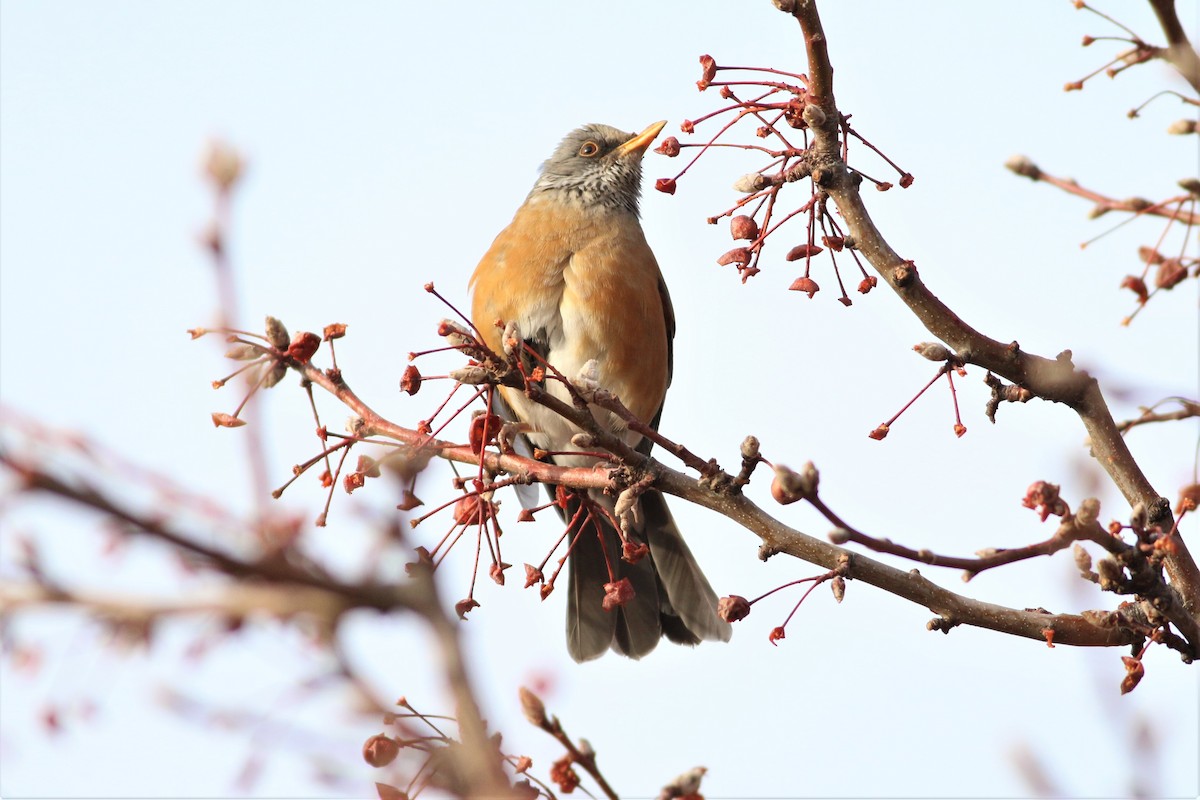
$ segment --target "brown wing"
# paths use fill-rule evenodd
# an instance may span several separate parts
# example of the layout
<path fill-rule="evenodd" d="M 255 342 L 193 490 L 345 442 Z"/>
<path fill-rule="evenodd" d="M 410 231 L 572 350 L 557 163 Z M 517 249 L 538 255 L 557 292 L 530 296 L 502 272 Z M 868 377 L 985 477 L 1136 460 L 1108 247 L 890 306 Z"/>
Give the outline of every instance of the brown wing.
<path fill-rule="evenodd" d="M 672 303 L 666 284 L 660 274 L 658 286 L 667 333 L 667 387 L 671 384 L 673 376 L 673 341 L 676 330 L 676 323 Z M 665 396 L 664 401 L 660 406 L 650 422 L 651 427 L 656 430 L 658 429 L 665 404 Z M 648 439 L 643 439 L 637 450 L 647 456 L 652 449 L 653 443 Z"/>

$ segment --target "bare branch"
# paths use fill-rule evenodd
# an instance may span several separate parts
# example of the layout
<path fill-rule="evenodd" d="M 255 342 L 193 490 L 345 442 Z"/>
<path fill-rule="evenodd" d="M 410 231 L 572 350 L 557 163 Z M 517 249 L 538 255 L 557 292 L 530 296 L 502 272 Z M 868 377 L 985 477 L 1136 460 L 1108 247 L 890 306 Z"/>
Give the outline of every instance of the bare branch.
<path fill-rule="evenodd" d="M 83 589 L 70 589 L 30 581 L 0 583 L 0 614 L 37 606 L 60 605 L 76 606 L 108 620 L 150 621 L 167 616 L 200 615 L 217 615 L 229 618 L 242 618 L 257 614 L 285 618 L 300 614 L 312 615 L 330 628 L 348 605 L 343 597 L 319 588 L 269 585 L 241 582 L 191 596 L 152 597 L 91 591 Z"/>
<path fill-rule="evenodd" d="M 776 520 L 743 495 L 721 495 L 703 490 L 686 476 L 664 469 L 660 474 L 658 488 L 723 514 L 739 523 L 762 539 L 765 555 L 783 553 L 834 570 L 847 556 L 851 562 L 845 577 L 859 580 L 923 606 L 938 615 L 941 621 L 931 624 L 931 629 L 946 630 L 961 623 L 1045 642 L 1047 628 L 1054 631 L 1054 643 L 1082 646 L 1113 646 L 1133 644 L 1141 638 L 1130 631 L 1096 626 L 1081 615 L 1057 614 L 1012 609 L 959 595 L 934 584 L 915 570 L 905 572 L 799 532 Z"/>
<path fill-rule="evenodd" d="M 1200 416 L 1200 403 L 1184 398 L 1174 398 L 1182 407 L 1172 412 L 1157 412 L 1150 408 L 1144 410 L 1140 416 L 1118 423 L 1118 430 L 1124 433 L 1135 427 L 1146 424 L 1181 420 Z"/>
<path fill-rule="evenodd" d="M 814 2 L 796 1 L 791 10 L 803 30 L 812 79 L 810 90 L 825 116 L 820 125 L 810 125 L 813 135 L 813 180 L 833 197 L 861 253 L 929 331 L 953 349 L 964 361 L 977 364 L 1026 388 L 1041 398 L 1067 405 L 1080 416 L 1092 445 L 1092 453 L 1130 504 L 1146 508 L 1152 522 L 1168 530 L 1172 528 L 1169 502 L 1153 488 L 1125 443 L 1095 379 L 1072 365 L 1070 351 L 1064 351 L 1054 360 L 1023 352 L 1016 341 L 1006 344 L 981 334 L 945 305 L 923 282 L 914 263 L 899 256 L 875 225 L 858 191 L 859 181 L 841 159 L 838 139 L 840 114 L 833 100 L 832 73 L 820 19 Z M 1200 617 L 1200 570 L 1181 537 L 1173 535 L 1174 552 L 1165 563 L 1189 613 Z"/>
<path fill-rule="evenodd" d="M 362 434 L 386 436 L 422 448 L 431 448 L 442 458 L 510 472 L 554 484 L 577 488 L 622 489 L 642 475 L 655 475 L 655 485 L 662 490 L 723 514 L 762 538 L 765 553 L 782 552 L 831 569 L 850 555 L 843 549 L 790 528 L 769 515 L 739 493 L 739 485 L 714 463 L 687 452 L 688 462 L 702 474 L 699 482 L 634 450 L 600 424 L 584 402 L 579 406 L 567 404 L 543 391 L 537 384 L 524 385 L 527 395 L 590 434 L 596 445 L 614 454 L 613 469 L 563 468 L 514 455 L 485 452 L 480 454 L 467 447 L 436 440 L 383 419 L 353 394 L 339 373 L 332 376 L 309 363 L 289 360 L 289 365 L 348 404 L 363 419 Z M 1050 629 L 1055 643 L 1085 646 L 1109 646 L 1139 642 L 1143 633 L 1113 625 L 1101 628 L 1079 615 L 1055 615 L 1011 609 L 970 599 L 938 587 L 915 572 L 905 573 L 860 555 L 852 555 L 852 569 L 846 574 L 929 608 L 944 619 L 932 626 L 943 631 L 962 623 L 1044 641 Z M 477 342 L 471 346 L 476 357 L 484 359 L 481 369 L 497 382 L 520 385 L 521 377 L 496 355 L 483 352 Z M 620 399 L 598 391 L 592 399 L 620 412 Z M 1199 632 L 1180 645 L 1189 659 L 1200 636 Z M 584 401 L 579 389 L 567 382 L 568 389 Z M 620 474 L 619 465 L 633 469 L 629 474 Z M 1183 630 L 1190 632 L 1195 626 L 1185 621 Z"/>
<path fill-rule="evenodd" d="M 1170 62 L 1196 92 L 1200 93 L 1200 57 L 1191 43 L 1177 14 L 1175 0 L 1148 0 L 1166 37 L 1168 43 L 1166 60 Z"/>
<path fill-rule="evenodd" d="M 520 699 L 527 720 L 556 739 L 568 753 L 567 757 L 561 762 L 564 774 L 571 764 L 578 764 L 593 778 L 605 796 L 611 800 L 618 800 L 618 796 L 601 772 L 596 762 L 596 755 L 582 738 L 578 746 L 569 736 L 557 716 L 547 715 L 542 700 L 529 689 L 522 687 L 520 691 Z M 574 781 L 564 775 L 567 783 L 559 782 L 564 794 L 572 791 L 574 787 L 569 785 Z"/>
<path fill-rule="evenodd" d="M 1073 179 L 1054 176 L 1046 172 L 1025 156 L 1016 156 L 1008 160 L 1005 165 L 1010 171 L 1034 181 L 1047 183 L 1065 192 L 1089 200 L 1095 204 L 1091 215 L 1095 216 L 1112 211 L 1131 213 L 1136 216 L 1156 216 L 1191 226 L 1200 224 L 1200 214 L 1185 210 L 1183 206 L 1190 196 L 1186 194 L 1174 196 L 1157 202 L 1152 202 L 1143 198 L 1128 198 L 1119 200 L 1083 186 Z"/>

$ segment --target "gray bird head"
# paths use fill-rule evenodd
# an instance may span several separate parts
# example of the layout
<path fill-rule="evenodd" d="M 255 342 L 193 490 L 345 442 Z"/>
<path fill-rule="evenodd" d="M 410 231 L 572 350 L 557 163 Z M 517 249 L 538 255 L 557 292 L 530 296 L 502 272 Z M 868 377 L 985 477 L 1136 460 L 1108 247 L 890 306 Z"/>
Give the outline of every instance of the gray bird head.
<path fill-rule="evenodd" d="M 581 127 L 566 136 L 549 159 L 543 164 L 541 174 L 531 193 L 531 197 L 543 193 L 560 193 L 565 199 L 587 206 L 600 206 L 637 213 L 641 179 L 641 164 L 644 153 L 665 125 L 665 120 L 651 125 L 636 135 L 603 124 L 592 124 Z"/>

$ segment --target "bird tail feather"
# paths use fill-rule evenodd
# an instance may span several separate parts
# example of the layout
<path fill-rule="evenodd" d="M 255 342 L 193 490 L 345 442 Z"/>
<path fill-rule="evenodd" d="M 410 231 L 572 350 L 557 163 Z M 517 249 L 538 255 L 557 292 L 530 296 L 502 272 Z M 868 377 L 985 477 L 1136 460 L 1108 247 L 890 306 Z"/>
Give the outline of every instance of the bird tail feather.
<path fill-rule="evenodd" d="M 630 535 L 648 544 L 649 554 L 632 564 L 621 559 L 621 541 L 605 515 L 592 515 L 595 522 L 586 522 L 569 557 L 569 572 L 567 628 L 568 650 L 573 659 L 580 662 L 597 658 L 610 648 L 635 660 L 651 652 L 663 636 L 679 644 L 695 645 L 701 641 L 729 641 L 732 627 L 717 616 L 717 597 L 681 536 L 661 493 L 652 489 L 639 497 L 640 510 Z M 610 581 L 609 563 L 617 579 L 628 578 L 635 597 L 610 612 L 602 607 L 606 586 Z M 596 493 L 592 498 L 612 512 L 613 499 Z M 566 519 L 572 519 L 581 502 L 576 498 L 567 510 Z"/>

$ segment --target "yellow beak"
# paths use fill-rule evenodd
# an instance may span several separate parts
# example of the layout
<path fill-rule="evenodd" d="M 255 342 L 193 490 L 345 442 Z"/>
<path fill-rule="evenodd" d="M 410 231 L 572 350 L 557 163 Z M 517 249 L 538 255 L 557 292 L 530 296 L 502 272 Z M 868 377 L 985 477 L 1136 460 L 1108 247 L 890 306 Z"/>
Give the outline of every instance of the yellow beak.
<path fill-rule="evenodd" d="M 642 155 L 668 123 L 664 120 L 652 124 L 640 133 L 618 147 L 616 152 L 618 156 L 625 157 L 631 154 Z"/>

